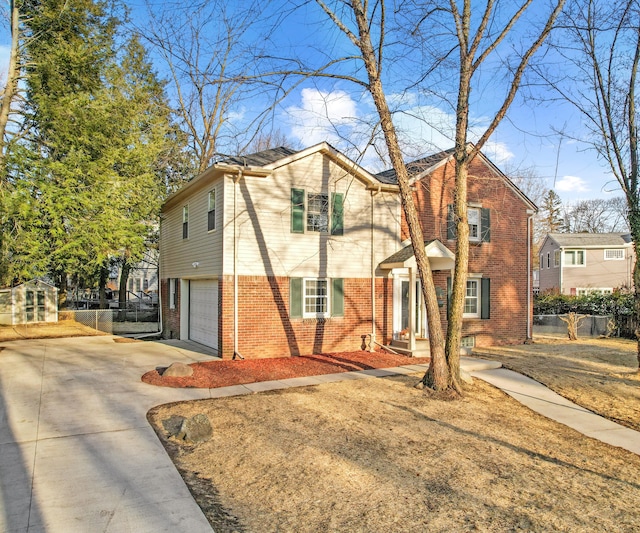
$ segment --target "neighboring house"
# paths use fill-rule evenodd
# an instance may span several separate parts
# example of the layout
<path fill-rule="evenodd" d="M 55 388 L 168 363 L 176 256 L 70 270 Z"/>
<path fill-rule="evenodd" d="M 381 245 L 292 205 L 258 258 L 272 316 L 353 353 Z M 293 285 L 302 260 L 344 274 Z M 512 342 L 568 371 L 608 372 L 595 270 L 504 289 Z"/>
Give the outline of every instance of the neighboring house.
<path fill-rule="evenodd" d="M 393 342 L 414 352 L 417 338 L 428 336 L 413 254 L 408 242 L 394 172 L 386 172 L 374 176 L 324 142 L 299 152 L 280 148 L 217 163 L 169 197 L 162 209 L 160 233 L 160 278 L 164 337 L 191 339 L 217 349 L 221 356 L 266 357 L 360 349 Z M 482 155 L 472 163 L 469 182 L 470 216 L 472 239 L 464 332 L 466 346 L 523 342 L 530 336 L 531 310 L 530 218 L 535 208 L 504 175 Z M 445 152 L 410 165 L 429 256 L 445 325 L 447 292 L 454 264 L 455 234 L 450 215 L 454 179 L 451 152 Z"/>
<path fill-rule="evenodd" d="M 634 249 L 629 235 L 624 233 L 608 233 L 604 234 L 586 233 L 575 234 L 567 233 L 552 233 L 547 235 L 540 249 L 540 279 L 539 286 L 540 293 L 552 291 L 570 295 L 581 295 L 594 292 L 603 293 L 611 293 L 615 289 L 623 287 L 631 288 L 633 281 L 633 266 L 635 259 Z"/>
<path fill-rule="evenodd" d="M 58 322 L 58 291 L 56 287 L 40 280 L 33 280 L 13 287 L 0 290 L 0 325 L 13 325 L 43 322 Z"/>
<path fill-rule="evenodd" d="M 144 255 L 143 259 L 130 270 L 127 283 L 127 302 L 132 304 L 149 306 L 158 304 L 158 292 L 159 288 L 158 275 L 159 254 L 157 248 L 147 248 Z M 113 269 L 108 285 L 108 287 L 112 292 L 111 308 L 119 306 L 119 285 L 122 272 L 121 265 Z"/>

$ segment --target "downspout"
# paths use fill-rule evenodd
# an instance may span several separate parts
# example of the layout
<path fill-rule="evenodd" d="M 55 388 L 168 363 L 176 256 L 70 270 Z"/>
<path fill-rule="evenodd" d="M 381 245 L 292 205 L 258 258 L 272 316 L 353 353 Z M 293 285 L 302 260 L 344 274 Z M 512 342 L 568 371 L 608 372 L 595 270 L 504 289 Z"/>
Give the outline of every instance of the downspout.
<path fill-rule="evenodd" d="M 530 215 L 527 219 L 527 277 L 528 281 L 527 286 L 527 340 L 532 339 L 532 303 L 531 301 L 533 288 L 532 285 L 532 259 L 531 255 L 532 251 L 531 245 L 532 241 L 532 227 L 533 215 Z"/>
<path fill-rule="evenodd" d="M 377 344 L 376 337 L 376 305 L 375 272 L 376 268 L 375 261 L 375 252 L 374 248 L 375 244 L 374 231 L 374 214 L 375 196 L 380 193 L 381 187 L 379 184 L 376 190 L 371 190 L 371 222 L 370 226 L 371 238 L 370 249 L 371 257 L 371 291 L 372 313 L 372 327 L 370 336 L 369 351 L 371 352 L 375 351 L 375 345 Z"/>
<path fill-rule="evenodd" d="M 233 240 L 234 258 L 233 270 L 234 288 L 234 302 L 233 325 L 233 355 L 232 359 L 245 359 L 238 351 L 238 325 L 239 321 L 238 298 L 239 291 L 238 286 L 238 256 L 237 233 L 237 194 L 238 182 L 243 176 L 241 167 L 234 178 L 234 203 L 233 230 L 234 236 Z"/>

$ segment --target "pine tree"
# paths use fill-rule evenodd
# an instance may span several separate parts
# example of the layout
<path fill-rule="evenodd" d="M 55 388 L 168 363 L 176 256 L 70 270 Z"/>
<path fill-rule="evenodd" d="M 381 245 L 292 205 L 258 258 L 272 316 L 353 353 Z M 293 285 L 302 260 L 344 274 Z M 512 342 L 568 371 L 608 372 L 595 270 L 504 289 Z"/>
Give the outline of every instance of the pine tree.
<path fill-rule="evenodd" d="M 30 65 L 26 68 L 27 96 L 24 119 L 30 134 L 12 156 L 15 191 L 13 195 L 13 223 L 17 233 L 13 249 L 5 252 L 13 258 L 6 277 L 23 278 L 37 272 L 49 272 L 62 289 L 68 275 L 95 283 L 105 279 L 105 272 L 114 261 L 138 262 L 156 230 L 159 207 L 166 193 L 167 176 L 172 170 L 172 156 L 181 151 L 163 86 L 153 71 L 144 49 L 135 38 L 125 42 L 119 54 L 116 33 L 118 21 L 110 16 L 110 5 L 104 1 L 75 0 L 30 3 L 29 31 L 38 38 L 29 40 Z"/>

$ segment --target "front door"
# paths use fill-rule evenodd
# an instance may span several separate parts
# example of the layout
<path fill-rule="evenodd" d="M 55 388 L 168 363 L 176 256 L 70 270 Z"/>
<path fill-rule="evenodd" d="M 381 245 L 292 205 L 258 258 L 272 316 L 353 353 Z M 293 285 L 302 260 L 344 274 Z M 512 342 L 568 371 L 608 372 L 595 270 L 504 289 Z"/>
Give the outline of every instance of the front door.
<path fill-rule="evenodd" d="M 409 318 L 410 284 L 409 275 L 402 275 L 395 278 L 394 289 L 394 338 L 398 339 L 408 334 L 410 317 Z M 421 285 L 419 281 L 415 281 L 415 298 L 413 326 L 416 338 L 428 338 L 428 333 L 425 310 L 422 304 Z"/>

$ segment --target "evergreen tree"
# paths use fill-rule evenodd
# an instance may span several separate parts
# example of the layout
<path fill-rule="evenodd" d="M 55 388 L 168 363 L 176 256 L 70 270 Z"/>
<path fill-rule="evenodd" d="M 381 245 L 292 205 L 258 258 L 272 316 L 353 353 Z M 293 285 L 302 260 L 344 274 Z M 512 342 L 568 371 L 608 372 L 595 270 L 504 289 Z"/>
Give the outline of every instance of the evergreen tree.
<path fill-rule="evenodd" d="M 540 211 L 539 225 L 540 237 L 542 238 L 549 233 L 566 232 L 566 225 L 562 215 L 563 206 L 560 197 L 551 188 L 544 197 L 543 200 Z"/>
<path fill-rule="evenodd" d="M 15 182 L 13 197 L 13 223 L 17 233 L 13 249 L 5 252 L 13 258 L 5 277 L 16 279 L 28 277 L 37 271 L 50 273 L 62 289 L 68 275 L 104 285 L 107 270 L 114 261 L 138 262 L 156 230 L 157 212 L 167 190 L 166 183 L 173 170 L 172 157 L 182 153 L 162 84 L 153 71 L 144 49 L 135 38 L 125 42 L 119 54 L 116 33 L 118 21 L 109 15 L 111 6 L 106 1 L 74 0 L 32 3 L 28 30 L 39 38 L 29 41 L 30 63 L 26 70 L 27 98 L 25 117 L 30 134 L 12 159 Z"/>

